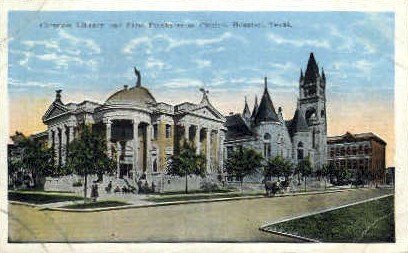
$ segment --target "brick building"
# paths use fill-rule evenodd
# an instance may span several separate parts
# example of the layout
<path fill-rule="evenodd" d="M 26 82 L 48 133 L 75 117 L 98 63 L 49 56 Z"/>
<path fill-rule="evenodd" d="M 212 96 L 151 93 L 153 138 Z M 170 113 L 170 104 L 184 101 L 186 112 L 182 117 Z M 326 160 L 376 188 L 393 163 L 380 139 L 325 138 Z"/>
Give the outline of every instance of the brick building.
<path fill-rule="evenodd" d="M 376 135 L 370 132 L 368 133 L 353 134 L 347 131 L 344 135 L 329 137 L 327 138 L 328 150 L 328 163 L 334 164 L 337 168 L 344 169 L 348 169 L 352 172 L 356 172 L 359 170 L 365 172 L 367 176 L 366 180 L 378 183 L 384 183 L 385 177 L 385 158 L 386 142 Z"/>

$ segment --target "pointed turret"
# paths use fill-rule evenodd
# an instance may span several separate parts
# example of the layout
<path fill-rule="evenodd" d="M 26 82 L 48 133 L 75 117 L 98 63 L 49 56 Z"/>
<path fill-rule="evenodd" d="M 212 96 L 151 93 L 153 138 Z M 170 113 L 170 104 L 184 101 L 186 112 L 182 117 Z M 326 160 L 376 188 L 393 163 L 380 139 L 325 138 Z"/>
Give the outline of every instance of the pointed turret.
<path fill-rule="evenodd" d="M 247 102 L 247 98 L 245 95 L 245 104 L 244 109 L 242 114 L 243 118 L 247 120 L 251 117 L 251 113 Z"/>
<path fill-rule="evenodd" d="M 304 78 L 303 71 L 301 67 L 300 72 L 300 76 L 299 81 L 301 82 Z"/>
<path fill-rule="evenodd" d="M 258 100 L 256 95 L 255 94 L 255 99 L 254 106 L 251 117 L 251 119 L 254 119 L 258 110 Z"/>
<path fill-rule="evenodd" d="M 267 77 L 266 76 L 264 80 L 265 84 L 265 87 L 263 95 L 254 120 L 254 124 L 258 124 L 261 122 L 279 122 L 279 118 L 275 110 L 270 96 L 267 87 Z"/>
<path fill-rule="evenodd" d="M 310 53 L 310 55 L 307 66 L 304 78 L 305 79 L 305 83 L 312 83 L 316 82 L 317 78 L 318 77 L 320 76 L 319 71 L 319 69 L 315 59 L 313 53 Z"/>

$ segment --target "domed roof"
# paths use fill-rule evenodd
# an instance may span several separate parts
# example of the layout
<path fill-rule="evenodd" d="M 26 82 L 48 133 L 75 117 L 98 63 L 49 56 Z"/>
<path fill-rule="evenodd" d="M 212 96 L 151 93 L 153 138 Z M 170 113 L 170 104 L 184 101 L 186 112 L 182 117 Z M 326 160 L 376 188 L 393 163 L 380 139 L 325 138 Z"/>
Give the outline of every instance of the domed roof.
<path fill-rule="evenodd" d="M 135 87 L 128 88 L 126 87 L 119 91 L 118 91 L 112 95 L 107 99 L 106 104 L 140 104 L 142 105 L 152 103 L 156 103 L 155 99 L 147 88 L 141 86 L 137 86 Z"/>

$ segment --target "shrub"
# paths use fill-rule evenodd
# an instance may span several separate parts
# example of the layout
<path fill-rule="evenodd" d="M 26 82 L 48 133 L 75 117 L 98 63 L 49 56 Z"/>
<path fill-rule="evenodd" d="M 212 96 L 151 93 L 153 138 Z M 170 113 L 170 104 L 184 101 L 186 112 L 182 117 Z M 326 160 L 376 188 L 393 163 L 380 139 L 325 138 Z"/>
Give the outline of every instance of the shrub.
<path fill-rule="evenodd" d="M 73 182 L 73 187 L 82 187 L 83 185 L 81 180 L 80 180 Z"/>
<path fill-rule="evenodd" d="M 219 190 L 219 187 L 217 183 L 212 182 L 208 181 L 205 181 L 201 183 L 200 188 L 205 192 L 211 192 Z"/>

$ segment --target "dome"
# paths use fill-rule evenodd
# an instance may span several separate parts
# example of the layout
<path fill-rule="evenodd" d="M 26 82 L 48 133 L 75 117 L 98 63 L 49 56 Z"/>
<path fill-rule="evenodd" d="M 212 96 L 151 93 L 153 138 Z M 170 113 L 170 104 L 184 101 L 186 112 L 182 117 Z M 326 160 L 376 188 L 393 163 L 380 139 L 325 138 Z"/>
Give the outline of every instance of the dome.
<path fill-rule="evenodd" d="M 119 91 L 118 91 L 112 95 L 107 99 L 106 104 L 140 104 L 142 105 L 152 103 L 156 103 L 155 99 L 147 88 L 140 86 L 136 86 L 128 89 L 125 85 L 125 88 Z"/>

